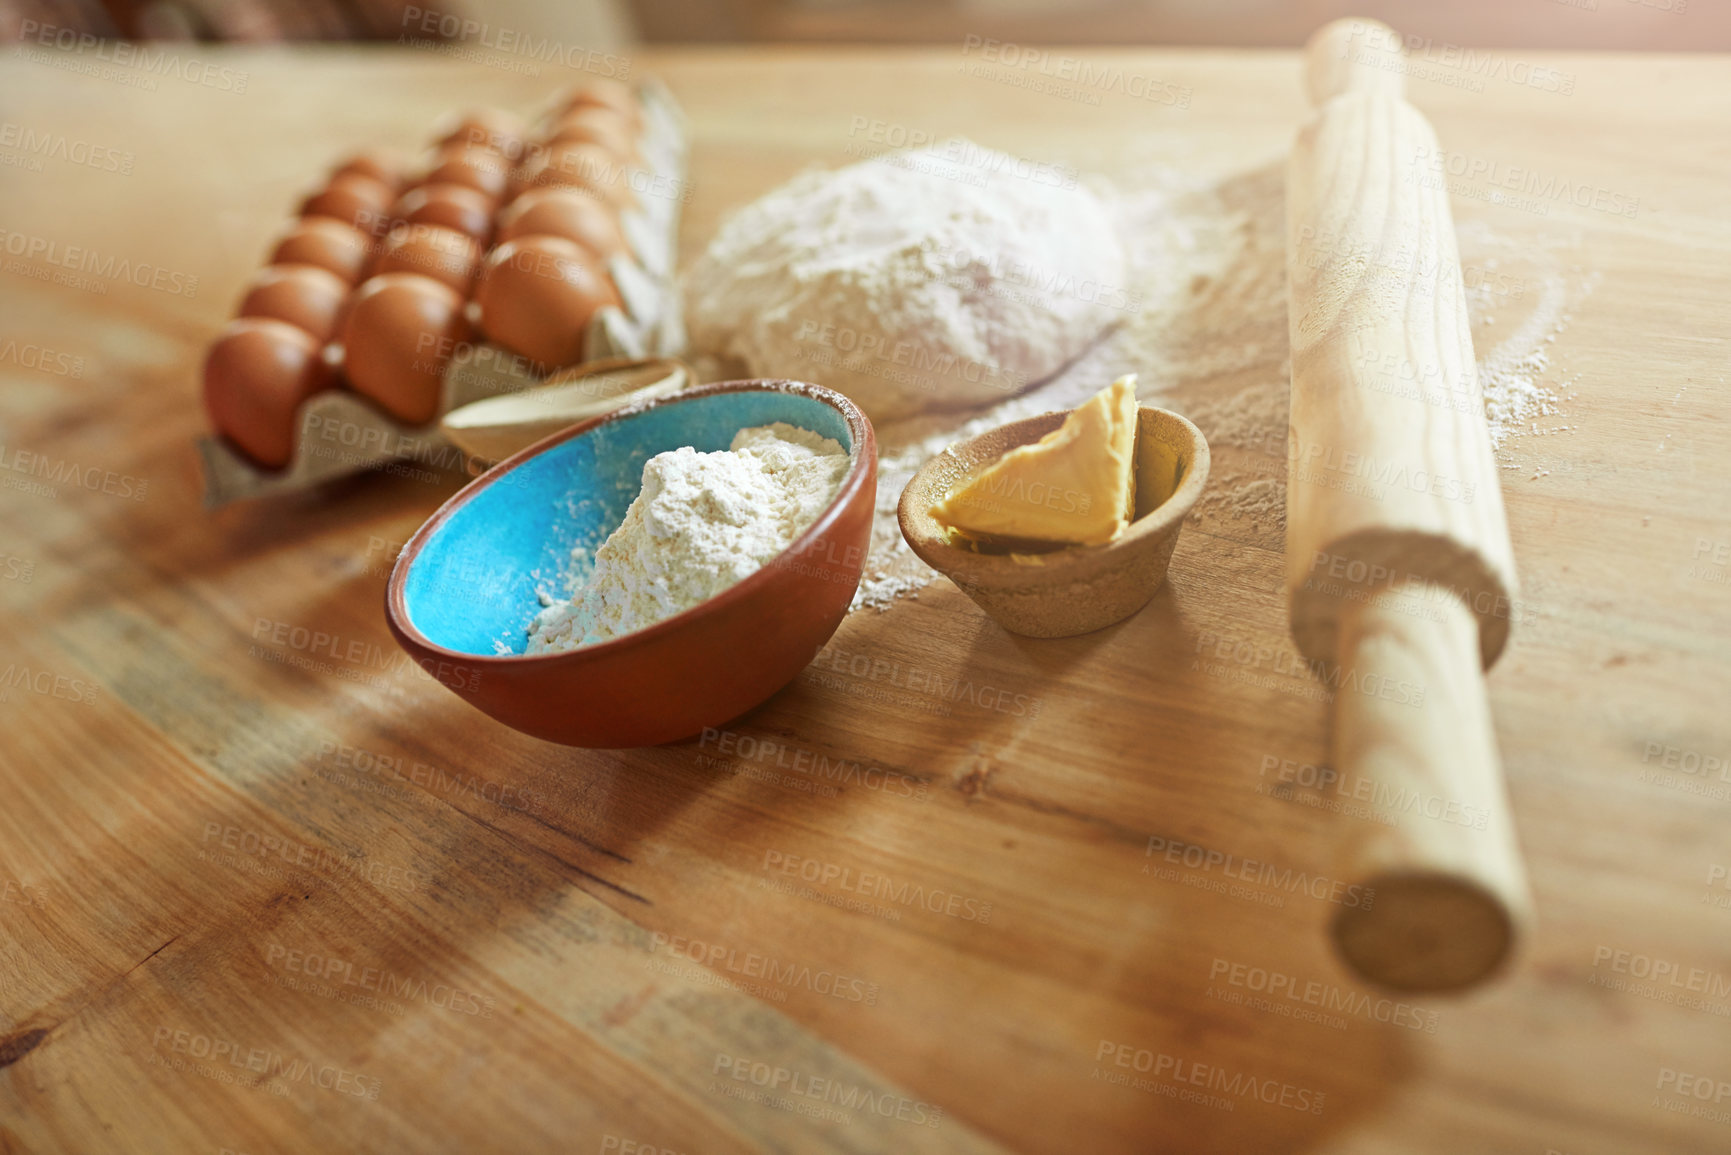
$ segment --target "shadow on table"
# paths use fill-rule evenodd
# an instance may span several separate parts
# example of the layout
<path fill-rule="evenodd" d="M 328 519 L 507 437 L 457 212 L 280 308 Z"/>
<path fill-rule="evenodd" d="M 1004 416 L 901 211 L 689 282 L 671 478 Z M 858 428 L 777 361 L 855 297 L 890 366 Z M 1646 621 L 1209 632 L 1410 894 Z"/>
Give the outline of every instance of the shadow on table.
<path fill-rule="evenodd" d="M 1135 618 L 1087 637 L 1037 642 L 1008 636 L 942 580 L 892 611 L 851 616 L 806 673 L 759 709 L 684 744 L 625 752 L 565 750 L 508 731 L 436 686 L 413 688 L 383 717 L 355 719 L 347 730 L 372 753 L 445 773 L 415 785 L 503 835 L 530 865 L 511 877 L 465 828 L 412 816 L 408 827 L 442 880 L 485 879 L 487 907 L 450 897 L 455 950 L 478 958 L 504 929 L 558 908 L 570 889 L 582 890 L 638 929 L 726 946 L 704 965 L 737 990 L 747 985 L 732 959 L 759 957 L 757 1013 L 783 1017 L 946 1113 L 960 1150 L 964 1127 L 1015 1151 L 1254 1152 L 1316 1149 L 1377 1110 L 1416 1070 L 1447 1012 L 1363 989 L 1328 954 L 1324 929 L 1340 900 L 1326 864 L 1344 818 L 1267 789 L 1267 759 L 1319 763 L 1326 754 L 1326 709 L 1303 674 L 1260 659 L 1286 646 L 1277 554 L 1206 534 L 1184 535 L 1168 583 Z M 351 504 L 224 515 L 233 536 L 205 555 L 211 571 L 247 553 L 382 517 L 402 487 L 358 483 Z M 801 983 L 763 979 L 782 968 L 859 979 L 877 993 L 869 1007 Z M 1221 197 L 1269 212 L 1268 170 L 1223 185 Z M 1230 270 L 1220 282 L 1256 281 L 1266 270 Z M 330 598 L 351 608 L 359 595 L 344 584 Z M 503 788 L 530 805 L 501 805 Z"/>

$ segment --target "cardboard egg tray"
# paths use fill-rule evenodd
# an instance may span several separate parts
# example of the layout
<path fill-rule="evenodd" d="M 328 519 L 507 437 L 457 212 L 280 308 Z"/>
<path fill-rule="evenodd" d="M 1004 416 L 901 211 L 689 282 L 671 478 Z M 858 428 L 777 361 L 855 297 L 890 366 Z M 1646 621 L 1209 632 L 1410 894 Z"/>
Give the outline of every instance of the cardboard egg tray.
<path fill-rule="evenodd" d="M 613 258 L 607 265 L 624 305 L 598 309 L 585 332 L 585 362 L 677 356 L 685 350 L 685 335 L 674 272 L 680 210 L 686 190 L 684 117 L 669 91 L 655 78 L 646 78 L 636 86 L 643 113 L 643 131 L 639 146 L 646 166 L 647 187 L 635 187 L 638 204 L 620 215 L 630 254 Z M 323 481 L 368 470 L 415 474 L 428 468 L 463 469 L 465 455 L 442 435 L 437 419 L 414 427 L 398 422 L 360 394 L 345 390 L 326 390 L 307 400 L 299 410 L 294 459 L 280 470 L 258 466 L 218 435 L 198 438 L 207 507 L 308 489 Z M 471 402 L 532 387 L 543 379 L 528 368 L 528 360 L 495 345 L 482 342 L 457 348 L 448 363 L 441 384 L 440 416 Z"/>

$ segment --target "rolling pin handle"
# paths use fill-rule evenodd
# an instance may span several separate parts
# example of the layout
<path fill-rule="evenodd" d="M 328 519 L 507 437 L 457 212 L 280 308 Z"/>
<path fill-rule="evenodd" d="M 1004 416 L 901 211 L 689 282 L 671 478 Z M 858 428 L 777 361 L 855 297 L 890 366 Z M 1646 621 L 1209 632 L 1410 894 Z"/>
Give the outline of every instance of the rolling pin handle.
<path fill-rule="evenodd" d="M 1333 745 L 1340 782 L 1368 781 L 1400 806 L 1399 827 L 1372 825 L 1348 850 L 1343 879 L 1375 894 L 1357 906 L 1342 906 L 1332 925 L 1333 939 L 1346 962 L 1365 979 L 1389 988 L 1410 991 L 1457 991 L 1481 981 L 1507 963 L 1530 920 L 1530 896 L 1514 835 L 1481 672 L 1477 621 L 1463 601 L 1451 596 L 1426 603 L 1439 611 L 1435 620 L 1385 605 L 1354 603 L 1342 608 L 1337 652 L 1342 681 L 1337 693 Z"/>
<path fill-rule="evenodd" d="M 1406 62 L 1400 34 L 1382 22 L 1361 18 L 1346 18 L 1331 22 L 1314 33 L 1306 44 L 1305 55 L 1306 86 L 1313 105 L 1320 106 L 1333 97 L 1352 92 L 1373 92 L 1404 99 Z"/>

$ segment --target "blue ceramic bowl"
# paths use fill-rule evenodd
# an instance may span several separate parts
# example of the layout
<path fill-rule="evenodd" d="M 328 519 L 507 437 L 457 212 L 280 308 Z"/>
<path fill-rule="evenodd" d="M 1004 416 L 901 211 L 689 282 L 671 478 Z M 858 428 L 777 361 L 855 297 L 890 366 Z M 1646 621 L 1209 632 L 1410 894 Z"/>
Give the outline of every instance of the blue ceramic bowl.
<path fill-rule="evenodd" d="M 876 442 L 870 423 L 846 397 L 816 386 L 786 381 L 745 381 L 702 386 L 575 425 L 500 463 L 452 498 L 411 539 L 396 564 L 387 594 L 387 619 L 399 643 L 427 670 L 474 705 L 516 729 L 564 744 L 599 747 L 648 745 L 687 737 L 739 715 L 775 693 L 807 665 L 841 622 L 859 580 L 869 538 L 876 483 Z M 597 548 L 619 524 L 640 488 L 644 463 L 657 453 L 688 445 L 705 452 L 726 449 L 739 428 L 783 421 L 835 439 L 849 450 L 850 465 L 834 501 L 788 550 L 756 573 L 698 606 L 632 634 L 560 654 L 525 655 L 526 627 L 541 607 L 538 591 L 567 596 L 562 579 L 574 547 Z"/>

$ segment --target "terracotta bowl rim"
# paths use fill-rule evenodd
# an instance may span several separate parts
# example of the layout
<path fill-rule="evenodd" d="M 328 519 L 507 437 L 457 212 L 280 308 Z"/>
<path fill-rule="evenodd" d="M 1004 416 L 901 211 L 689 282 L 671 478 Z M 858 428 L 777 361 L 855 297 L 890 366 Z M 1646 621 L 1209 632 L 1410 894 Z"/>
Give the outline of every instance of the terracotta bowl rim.
<path fill-rule="evenodd" d="M 875 432 L 868 418 L 850 399 L 832 389 L 789 379 L 762 378 L 729 380 L 689 387 L 677 393 L 633 404 L 585 420 L 545 438 L 494 465 L 447 500 L 412 536 L 397 558 L 386 592 L 387 622 L 402 646 L 459 662 L 495 667 L 532 669 L 537 667 L 592 664 L 661 640 L 769 588 L 778 575 L 777 563 L 808 548 L 816 539 L 833 529 L 874 472 L 877 458 Z M 463 506 L 515 468 L 571 439 L 583 436 L 602 425 L 630 418 L 646 411 L 705 397 L 738 392 L 784 392 L 826 403 L 840 413 L 850 433 L 849 466 L 833 499 L 807 528 L 786 549 L 749 576 L 695 606 L 638 631 L 572 650 L 540 654 L 480 654 L 450 649 L 430 640 L 413 624 L 406 605 L 406 576 L 425 546 Z"/>
<path fill-rule="evenodd" d="M 1062 422 L 1071 411 L 1054 411 L 1008 422 L 951 445 L 925 462 L 905 486 L 898 504 L 898 521 L 909 546 L 936 568 L 943 569 L 939 562 L 967 563 L 977 580 L 1011 576 L 1025 581 L 1035 574 L 1056 578 L 1071 568 L 1096 565 L 1108 555 L 1163 535 L 1180 525 L 1204 490 L 1211 462 L 1210 448 L 1200 430 L 1183 415 L 1157 406 L 1138 404 L 1138 413 L 1151 412 L 1172 420 L 1187 433 L 1192 455 L 1186 475 L 1171 495 L 1157 507 L 1131 523 L 1119 537 L 1107 543 L 1073 546 L 1037 555 L 1043 560 L 1037 569 L 1015 561 L 1010 555 L 982 553 L 949 543 L 944 530 L 925 508 L 915 508 L 911 500 L 917 487 L 929 488 L 940 459 L 957 449 L 974 446 L 985 439 L 1004 439 L 1005 451 L 1029 444 Z"/>

